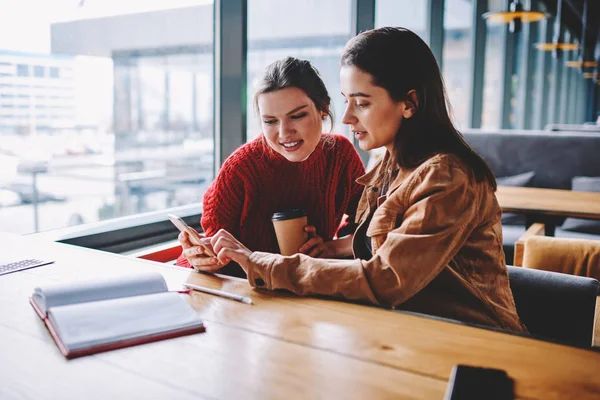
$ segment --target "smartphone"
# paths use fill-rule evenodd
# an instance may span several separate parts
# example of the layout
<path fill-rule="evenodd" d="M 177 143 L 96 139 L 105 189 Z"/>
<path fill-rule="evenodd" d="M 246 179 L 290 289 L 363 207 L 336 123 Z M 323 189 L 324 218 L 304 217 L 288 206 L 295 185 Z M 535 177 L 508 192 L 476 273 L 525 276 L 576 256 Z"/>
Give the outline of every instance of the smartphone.
<path fill-rule="evenodd" d="M 471 400 L 478 399 L 501 400 L 512 400 L 514 397 L 514 383 L 504 370 L 462 365 L 455 365 L 452 372 L 445 395 L 444 400 Z"/>
<path fill-rule="evenodd" d="M 172 214 L 167 214 L 167 216 L 172 223 L 182 232 L 186 232 L 189 236 L 191 241 L 195 245 L 201 246 L 208 255 L 212 257 L 216 257 L 216 255 L 212 249 L 208 246 L 203 243 L 202 242 L 201 238 L 196 231 L 192 229 L 186 224 L 184 220 L 177 216 Z"/>

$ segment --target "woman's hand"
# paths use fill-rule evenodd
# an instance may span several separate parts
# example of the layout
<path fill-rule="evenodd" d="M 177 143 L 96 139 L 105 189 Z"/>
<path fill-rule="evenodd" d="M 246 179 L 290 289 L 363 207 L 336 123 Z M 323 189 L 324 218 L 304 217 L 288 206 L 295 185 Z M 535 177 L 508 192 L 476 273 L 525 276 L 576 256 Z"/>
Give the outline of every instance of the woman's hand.
<path fill-rule="evenodd" d="M 321 237 L 317 235 L 315 226 L 307 226 L 303 229 L 308 233 L 309 239 L 300 247 L 299 252 L 307 255 L 311 257 L 326 258 L 333 258 L 336 256 L 335 251 L 335 244 L 331 241 L 325 242 Z"/>
<path fill-rule="evenodd" d="M 247 248 L 232 235 L 224 229 L 220 229 L 210 240 L 211 245 L 215 252 L 219 261 L 224 265 L 232 261 L 238 263 L 246 273 L 248 273 L 249 263 L 249 258 L 252 252 Z"/>
<path fill-rule="evenodd" d="M 315 226 L 305 226 L 304 229 L 308 234 L 308 240 L 300 247 L 298 251 L 311 257 L 317 257 L 321 256 L 325 249 L 325 242 L 321 237 L 317 235 Z"/>
<path fill-rule="evenodd" d="M 325 242 L 321 237 L 316 234 L 316 228 L 313 226 L 306 226 L 305 230 L 309 235 L 309 240 L 303 244 L 298 251 L 312 257 L 323 258 L 334 258 L 347 257 L 352 255 L 351 242 L 351 237 L 347 237 L 335 240 Z"/>
<path fill-rule="evenodd" d="M 178 239 L 183 249 L 183 254 L 193 268 L 199 271 L 214 272 L 221 268 L 224 264 L 220 263 L 217 258 L 213 257 L 206 253 L 205 249 L 201 246 L 192 242 L 188 234 L 184 232 L 180 232 Z M 211 248 L 210 240 L 199 233 L 198 235 L 203 238 L 201 240 L 203 245 Z"/>

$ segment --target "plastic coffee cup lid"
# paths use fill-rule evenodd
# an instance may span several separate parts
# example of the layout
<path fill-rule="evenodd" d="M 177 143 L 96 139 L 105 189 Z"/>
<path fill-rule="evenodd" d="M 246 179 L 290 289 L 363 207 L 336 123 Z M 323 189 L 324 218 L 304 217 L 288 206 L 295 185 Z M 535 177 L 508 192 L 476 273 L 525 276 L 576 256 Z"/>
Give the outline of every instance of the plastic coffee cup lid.
<path fill-rule="evenodd" d="M 275 212 L 272 216 L 272 221 L 279 221 L 293 219 L 302 217 L 306 216 L 306 212 L 304 210 L 300 209 L 290 209 L 288 210 L 281 211 L 279 212 Z"/>

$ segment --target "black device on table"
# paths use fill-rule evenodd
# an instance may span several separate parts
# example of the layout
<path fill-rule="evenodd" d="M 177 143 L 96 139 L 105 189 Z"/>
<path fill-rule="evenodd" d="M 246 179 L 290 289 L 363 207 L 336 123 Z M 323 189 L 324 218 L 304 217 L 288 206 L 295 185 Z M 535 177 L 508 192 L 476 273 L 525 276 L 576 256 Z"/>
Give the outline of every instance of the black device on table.
<path fill-rule="evenodd" d="M 462 365 L 456 365 L 453 369 L 450 377 L 444 400 L 473 400 L 477 399 L 496 400 L 512 400 L 514 397 L 514 383 L 504 370 Z"/>

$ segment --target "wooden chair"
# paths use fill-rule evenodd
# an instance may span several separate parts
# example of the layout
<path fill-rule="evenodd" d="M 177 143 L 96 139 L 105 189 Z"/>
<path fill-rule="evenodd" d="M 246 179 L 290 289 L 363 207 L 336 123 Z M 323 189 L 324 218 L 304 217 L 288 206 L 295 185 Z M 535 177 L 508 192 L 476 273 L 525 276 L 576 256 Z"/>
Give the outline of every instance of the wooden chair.
<path fill-rule="evenodd" d="M 523 235 L 519 238 L 515 244 L 514 258 L 513 265 L 516 266 L 523 266 L 523 257 L 524 253 L 525 243 L 530 237 L 544 235 L 545 229 L 545 225 L 542 223 L 534 223 L 529 227 Z"/>
<path fill-rule="evenodd" d="M 549 237 L 544 236 L 545 226 L 541 223 L 533 223 L 515 244 L 514 266 L 562 273 L 572 275 L 588 277 L 600 280 L 600 241 Z M 592 342 L 592 346 L 600 346 L 600 297 L 597 297 L 596 302 Z"/>
<path fill-rule="evenodd" d="M 596 240 L 562 238 L 548 237 L 544 236 L 544 224 L 534 223 L 519 239 L 515 245 L 514 265 L 528 268 L 544 270 L 594 278 L 600 281 L 600 241 Z"/>

